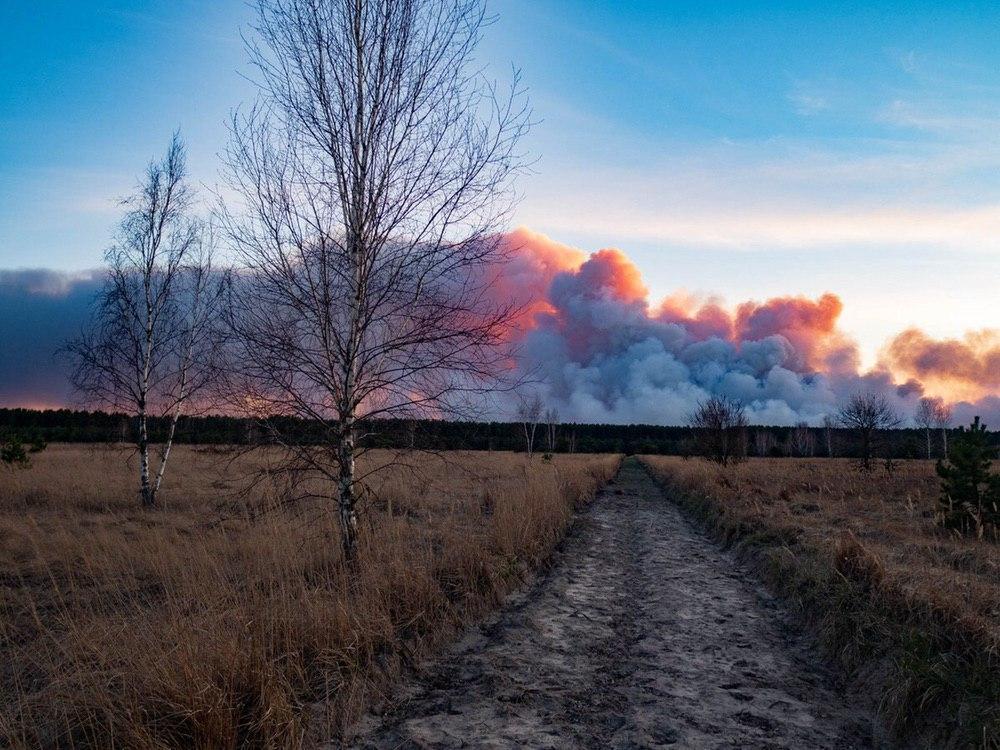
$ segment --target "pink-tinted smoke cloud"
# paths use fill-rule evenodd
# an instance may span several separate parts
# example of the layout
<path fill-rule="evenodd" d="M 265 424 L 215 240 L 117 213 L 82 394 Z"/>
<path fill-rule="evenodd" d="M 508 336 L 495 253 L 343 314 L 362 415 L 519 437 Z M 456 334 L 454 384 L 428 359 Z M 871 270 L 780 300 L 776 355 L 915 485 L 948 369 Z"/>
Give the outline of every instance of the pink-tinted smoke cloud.
<path fill-rule="evenodd" d="M 975 412 L 1000 426 L 1000 385 L 997 381 L 997 339 L 987 332 L 971 335 L 961 342 L 935 342 L 918 331 L 907 331 L 892 341 L 876 370 L 860 372 L 857 346 L 837 325 L 844 304 L 832 292 L 815 299 L 791 296 L 727 307 L 718 300 L 699 301 L 679 292 L 653 305 L 638 269 L 619 249 L 603 249 L 589 256 L 539 234 L 521 228 L 506 237 L 513 260 L 498 289 L 503 296 L 526 306 L 514 335 L 521 340 L 521 366 L 538 378 L 547 401 L 568 421 L 684 424 L 696 404 L 713 393 L 733 397 L 746 403 L 753 422 L 773 424 L 820 423 L 825 415 L 833 415 L 851 391 L 877 390 L 886 394 L 904 418 L 913 412 L 917 399 L 925 392 L 948 397 L 956 404 L 956 417 L 963 420 Z M 969 389 L 945 391 L 941 383 L 969 383 Z"/>

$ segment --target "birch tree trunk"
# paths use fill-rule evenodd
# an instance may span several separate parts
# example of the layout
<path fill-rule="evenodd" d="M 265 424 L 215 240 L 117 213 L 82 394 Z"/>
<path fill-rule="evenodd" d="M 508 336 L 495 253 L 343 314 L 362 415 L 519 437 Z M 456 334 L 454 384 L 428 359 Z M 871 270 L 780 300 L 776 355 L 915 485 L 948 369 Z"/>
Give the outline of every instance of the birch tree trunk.
<path fill-rule="evenodd" d="M 344 424 L 338 447 L 339 455 L 339 463 L 338 504 L 342 551 L 346 561 L 351 562 L 356 560 L 358 527 L 355 492 L 355 434 L 352 420 L 348 419 Z"/>
<path fill-rule="evenodd" d="M 139 494 L 141 505 L 149 509 L 155 505 L 155 497 L 150 482 L 149 440 L 148 435 L 148 422 L 145 409 L 141 407 L 138 419 L 138 448 L 140 467 L 140 485 Z"/>

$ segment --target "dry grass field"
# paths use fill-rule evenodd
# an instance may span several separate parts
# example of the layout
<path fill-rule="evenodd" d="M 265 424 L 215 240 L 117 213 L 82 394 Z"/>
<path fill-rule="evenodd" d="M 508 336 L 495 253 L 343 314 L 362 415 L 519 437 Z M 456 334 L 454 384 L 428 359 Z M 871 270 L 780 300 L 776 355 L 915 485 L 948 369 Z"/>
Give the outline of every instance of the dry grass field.
<path fill-rule="evenodd" d="M 823 646 L 848 670 L 856 687 L 872 694 L 882 714 L 902 736 L 930 738 L 931 745 L 998 747 L 1000 738 L 1000 544 L 957 536 L 934 525 L 934 508 L 940 487 L 931 462 L 907 460 L 890 476 L 881 468 L 866 477 L 848 461 L 821 459 L 754 459 L 726 470 L 704 461 L 648 456 L 642 460 L 685 507 L 719 537 L 743 550 L 779 592 L 796 603 L 818 628 Z"/>
<path fill-rule="evenodd" d="M 544 559 L 565 531 L 575 505 L 588 499 L 615 472 L 619 459 L 613 456 L 557 456 L 552 463 L 499 452 L 420 456 L 414 469 L 396 469 L 382 475 L 365 509 L 356 584 L 351 586 L 339 562 L 339 539 L 328 515 L 302 506 L 251 517 L 235 489 L 256 458 L 239 459 L 196 447 L 177 447 L 163 490 L 164 509 L 144 513 L 137 506 L 131 453 L 120 447 L 55 445 L 35 457 L 31 469 L 0 473 L 0 746 L 195 747 L 288 747 L 336 733 L 366 705 L 378 700 L 405 663 L 426 654 L 462 625 L 494 605 Z M 266 503 L 268 492 L 260 488 L 252 501 Z"/>

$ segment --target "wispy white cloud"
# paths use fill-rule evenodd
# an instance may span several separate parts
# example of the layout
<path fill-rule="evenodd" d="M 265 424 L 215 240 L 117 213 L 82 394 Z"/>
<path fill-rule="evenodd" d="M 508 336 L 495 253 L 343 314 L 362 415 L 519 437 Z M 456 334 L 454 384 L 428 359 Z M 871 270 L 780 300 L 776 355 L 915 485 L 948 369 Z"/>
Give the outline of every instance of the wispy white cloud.
<path fill-rule="evenodd" d="M 877 247 L 914 245 L 939 247 L 944 250 L 957 250 L 1000 254 L 1000 207 L 999 203 L 975 208 L 950 210 L 931 207 L 902 209 L 878 209 L 859 207 L 855 209 L 803 210 L 706 211 L 677 213 L 671 212 L 645 213 L 617 206 L 592 207 L 589 211 L 574 212 L 572 217 L 536 217 L 538 223 L 551 231 L 586 232 L 605 235 L 614 232 L 626 240 L 657 241 L 687 245 L 699 245 L 743 250 L 788 248 L 803 249 L 840 245 L 866 245 Z"/>
<path fill-rule="evenodd" d="M 1000 107 L 988 106 L 968 107 L 957 111 L 941 102 L 922 103 L 903 99 L 896 99 L 890 102 L 877 113 L 877 119 L 881 122 L 959 139 L 973 138 L 984 143 L 996 143 L 1000 138 Z"/>
<path fill-rule="evenodd" d="M 815 114 L 822 111 L 830 108 L 830 104 L 825 97 L 801 93 L 793 93 L 788 96 L 798 114 L 806 116 Z"/>
<path fill-rule="evenodd" d="M 681 145 L 659 158 L 647 158 L 643 166 L 629 154 L 624 167 L 601 164 L 579 166 L 535 179 L 518 218 L 531 226 L 606 236 L 616 233 L 626 238 L 728 248 L 807 248 L 842 244 L 906 246 L 910 244 L 952 250 L 995 253 L 1000 249 L 1000 180 L 990 175 L 1000 174 L 1000 151 L 988 151 L 970 142 L 938 143 L 895 141 L 854 142 L 849 150 L 836 142 L 822 143 L 778 140 L 763 142 L 731 142 L 697 146 Z"/>
<path fill-rule="evenodd" d="M 787 95 L 788 100 L 796 113 L 802 116 L 812 116 L 830 109 L 831 105 L 828 95 L 819 91 L 803 82 L 799 82 L 794 85 L 792 89 Z"/>
<path fill-rule="evenodd" d="M 916 50 L 910 49 L 900 50 L 902 49 L 890 49 L 886 51 L 893 63 L 902 71 L 909 74 L 914 74 L 918 72 L 919 68 L 919 58 Z"/>

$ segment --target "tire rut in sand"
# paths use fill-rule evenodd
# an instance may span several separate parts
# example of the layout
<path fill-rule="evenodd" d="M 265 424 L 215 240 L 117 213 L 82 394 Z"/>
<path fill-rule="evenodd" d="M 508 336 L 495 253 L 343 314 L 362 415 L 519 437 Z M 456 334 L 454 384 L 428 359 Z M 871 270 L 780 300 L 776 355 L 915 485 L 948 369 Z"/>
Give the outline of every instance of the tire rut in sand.
<path fill-rule="evenodd" d="M 688 523 L 636 460 L 627 460 L 619 474 L 580 515 L 549 570 L 487 622 L 471 629 L 455 646 L 401 688 L 399 704 L 384 717 L 368 716 L 358 725 L 353 747 L 368 748 L 860 748 L 869 747 L 870 719 L 838 693 L 807 639 L 796 634 L 783 610 L 733 560 Z"/>

